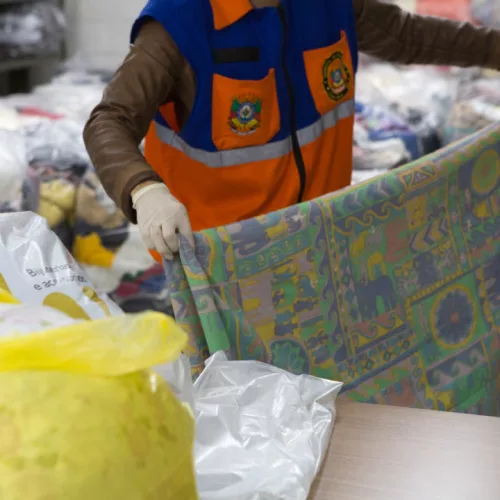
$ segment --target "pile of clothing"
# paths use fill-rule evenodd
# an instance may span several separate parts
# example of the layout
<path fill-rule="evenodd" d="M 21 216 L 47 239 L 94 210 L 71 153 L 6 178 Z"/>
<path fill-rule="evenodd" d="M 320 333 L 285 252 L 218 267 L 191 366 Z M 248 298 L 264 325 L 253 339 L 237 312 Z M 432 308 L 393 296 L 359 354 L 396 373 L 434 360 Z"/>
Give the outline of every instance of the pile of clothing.
<path fill-rule="evenodd" d="M 82 139 L 82 130 L 91 110 L 99 100 L 111 73 L 84 69 L 70 65 L 48 84 L 36 88 L 32 94 L 12 95 L 0 100 L 0 212 L 14 212 L 29 210 L 42 215 L 67 248 L 71 251 L 99 289 L 109 294 L 124 310 L 132 312 L 148 309 L 170 312 L 163 270 L 152 258 L 143 243 L 136 227 L 130 224 L 104 191 L 93 169 Z"/>
<path fill-rule="evenodd" d="M 496 0 L 471 0 L 470 6 L 472 18 L 476 21 L 486 26 L 496 28 L 500 28 L 500 3 Z"/>
<path fill-rule="evenodd" d="M 100 290 L 107 292 L 127 313 L 148 309 L 171 312 L 166 282 L 162 267 L 154 262 L 141 240 L 137 227 L 132 225 L 105 192 L 93 168 L 83 143 L 82 131 L 90 112 L 99 100 L 112 72 L 91 70 L 80 63 L 66 65 L 49 84 L 37 87 L 31 94 L 13 95 L 0 99 L 0 212 L 33 211 L 43 216 Z M 357 77 L 357 96 L 354 138 L 354 184 L 421 157 L 500 118 L 500 80 L 474 71 L 453 72 L 431 68 L 402 68 L 370 60 L 364 60 Z"/>
<path fill-rule="evenodd" d="M 354 136 L 354 164 L 353 183 L 364 180 L 417 159 L 440 148 L 443 144 L 442 131 L 456 94 L 457 76 L 452 72 L 427 67 L 400 67 L 374 61 L 365 61 L 358 74 L 356 85 L 357 97 Z"/>
<path fill-rule="evenodd" d="M 476 78 L 464 77 L 460 83 L 458 93 L 449 115 L 444 131 L 444 142 L 448 144 L 465 137 L 480 130 L 485 127 L 494 123 L 500 121 L 500 80 L 497 75 L 491 75 L 483 74 Z"/>
<path fill-rule="evenodd" d="M 442 147 L 499 120 L 500 76 L 486 71 L 464 70 L 428 67 L 400 67 L 375 61 L 362 55 L 356 83 L 357 97 L 356 121 L 354 133 L 354 162 L 353 183 L 360 182 L 433 152 Z M 470 21 L 494 28 L 500 28 L 500 2 L 496 0 L 448 0 L 441 2 L 430 0 L 387 0 L 415 13 L 452 19 L 460 21 Z"/>

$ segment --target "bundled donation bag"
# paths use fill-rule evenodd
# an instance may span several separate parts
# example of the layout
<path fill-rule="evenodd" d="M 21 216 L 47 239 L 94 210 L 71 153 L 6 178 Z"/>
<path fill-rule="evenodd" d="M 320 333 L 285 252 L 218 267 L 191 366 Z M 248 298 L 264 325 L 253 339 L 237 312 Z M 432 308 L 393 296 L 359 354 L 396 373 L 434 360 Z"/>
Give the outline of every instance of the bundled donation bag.
<path fill-rule="evenodd" d="M 155 312 L 127 316 L 103 294 L 99 294 L 43 218 L 31 213 L 0 214 L 0 499 L 17 500 L 197 500 L 193 461 L 194 425 L 190 398 L 182 402 L 174 395 L 182 389 L 177 383 L 171 387 L 152 367 L 172 376 L 182 374 L 186 369 L 181 353 L 187 342 L 187 336 L 169 317 Z"/>
<path fill-rule="evenodd" d="M 168 316 L 153 312 L 134 315 L 123 315 L 91 321 L 72 319 L 60 311 L 42 305 L 26 306 L 5 291 L 0 289 L 0 498 L 11 500 L 197 500 L 193 463 L 194 422 L 189 410 L 177 399 L 167 383 L 148 368 L 177 360 L 187 341 L 186 336 Z"/>
<path fill-rule="evenodd" d="M 27 305 L 45 305 L 58 310 L 75 319 L 97 319 L 122 314 L 121 310 L 105 295 L 97 292 L 85 274 L 58 238 L 49 228 L 45 219 L 31 212 L 20 212 L 18 213 L 0 214 L 0 287 Z"/>

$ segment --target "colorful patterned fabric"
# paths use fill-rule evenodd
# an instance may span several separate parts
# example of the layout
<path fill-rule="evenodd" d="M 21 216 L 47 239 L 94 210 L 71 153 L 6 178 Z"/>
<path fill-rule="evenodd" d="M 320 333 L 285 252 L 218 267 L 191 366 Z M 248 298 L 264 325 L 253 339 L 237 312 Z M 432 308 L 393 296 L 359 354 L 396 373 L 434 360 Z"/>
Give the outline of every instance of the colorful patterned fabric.
<path fill-rule="evenodd" d="M 489 129 L 382 177 L 311 202 L 255 219 L 197 234 L 196 252 L 184 245 L 180 261 L 166 267 L 176 319 L 190 333 L 190 352 L 194 375 L 199 374 L 209 353 L 225 348 L 237 359 L 257 359 L 296 372 L 344 381 L 344 397 L 357 401 L 500 415 L 500 127 Z"/>

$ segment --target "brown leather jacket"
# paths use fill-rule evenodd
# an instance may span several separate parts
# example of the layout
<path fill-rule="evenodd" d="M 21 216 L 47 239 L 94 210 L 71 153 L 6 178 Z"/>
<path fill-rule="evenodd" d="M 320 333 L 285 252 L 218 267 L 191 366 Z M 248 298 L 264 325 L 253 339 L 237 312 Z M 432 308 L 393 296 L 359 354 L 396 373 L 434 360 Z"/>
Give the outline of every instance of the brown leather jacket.
<path fill-rule="evenodd" d="M 195 84 L 193 72 L 167 33 L 160 24 L 152 21 L 144 25 L 128 55 L 104 93 L 102 101 L 93 111 L 84 131 L 84 139 L 92 161 L 106 191 L 132 222 L 136 223 L 136 215 L 131 202 L 131 192 L 142 183 L 161 180 L 147 163 L 138 148 L 158 108 L 166 102 L 174 102 L 180 127 L 187 120 L 193 105 L 195 94 Z M 466 66 L 480 66 L 500 70 L 500 32 L 462 23 L 411 14 L 394 5 L 375 0 L 353 0 L 359 50 L 367 54 L 391 62 L 403 64 L 425 64 Z M 252 0 L 256 7 L 275 6 L 280 0 Z"/>

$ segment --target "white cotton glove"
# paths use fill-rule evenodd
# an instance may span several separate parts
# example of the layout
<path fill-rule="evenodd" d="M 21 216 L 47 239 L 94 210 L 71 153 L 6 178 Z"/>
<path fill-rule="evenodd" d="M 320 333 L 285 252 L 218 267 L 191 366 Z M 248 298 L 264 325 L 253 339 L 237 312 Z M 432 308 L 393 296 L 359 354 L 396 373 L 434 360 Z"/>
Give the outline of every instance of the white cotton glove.
<path fill-rule="evenodd" d="M 191 227 L 186 208 L 173 196 L 165 185 L 160 183 L 155 183 L 144 187 L 133 194 L 132 199 L 133 205 L 137 213 L 137 221 L 142 238 L 149 249 L 156 251 L 169 260 L 173 259 L 173 255 L 179 252 L 179 235 L 183 235 L 194 247 L 194 240 Z"/>

